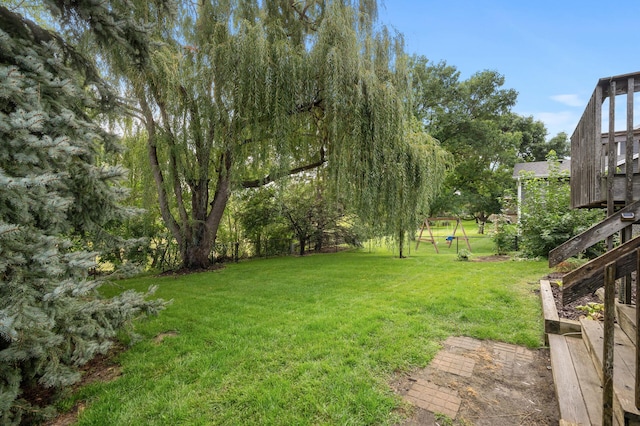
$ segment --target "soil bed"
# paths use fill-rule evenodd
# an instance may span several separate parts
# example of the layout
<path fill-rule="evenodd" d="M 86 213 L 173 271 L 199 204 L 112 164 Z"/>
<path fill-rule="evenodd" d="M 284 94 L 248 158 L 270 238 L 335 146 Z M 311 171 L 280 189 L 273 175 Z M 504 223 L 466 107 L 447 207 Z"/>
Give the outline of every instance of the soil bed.
<path fill-rule="evenodd" d="M 576 308 L 580 306 L 585 306 L 589 303 L 602 303 L 602 300 L 594 293 L 586 295 L 573 302 L 566 305 L 562 305 L 562 290 L 559 284 L 564 274 L 560 273 L 553 273 L 546 277 L 549 281 L 551 285 L 551 289 L 554 296 L 557 311 L 560 318 L 575 320 L 577 320 L 585 316 L 585 312 Z M 635 304 L 636 296 L 635 273 L 632 276 L 632 304 Z M 617 291 L 618 287 L 616 285 L 616 297 L 618 292 Z"/>

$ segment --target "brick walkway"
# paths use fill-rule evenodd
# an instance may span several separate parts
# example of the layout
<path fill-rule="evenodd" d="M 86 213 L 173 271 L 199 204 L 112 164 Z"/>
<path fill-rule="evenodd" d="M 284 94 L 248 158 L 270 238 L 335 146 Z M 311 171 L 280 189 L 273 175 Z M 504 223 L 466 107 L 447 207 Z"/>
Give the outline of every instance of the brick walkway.
<path fill-rule="evenodd" d="M 455 381 L 455 377 L 463 378 L 472 376 L 478 360 L 490 360 L 496 375 L 507 378 L 514 376 L 524 363 L 532 361 L 533 353 L 528 349 L 513 345 L 497 342 L 484 342 L 466 337 L 450 337 L 444 343 L 444 348 L 438 352 L 428 367 L 423 373 L 409 379 L 411 384 L 404 396 L 405 400 L 414 405 L 435 414 L 443 414 L 452 419 L 456 418 L 462 402 L 461 396 L 456 389 L 452 388 L 446 384 Z"/>

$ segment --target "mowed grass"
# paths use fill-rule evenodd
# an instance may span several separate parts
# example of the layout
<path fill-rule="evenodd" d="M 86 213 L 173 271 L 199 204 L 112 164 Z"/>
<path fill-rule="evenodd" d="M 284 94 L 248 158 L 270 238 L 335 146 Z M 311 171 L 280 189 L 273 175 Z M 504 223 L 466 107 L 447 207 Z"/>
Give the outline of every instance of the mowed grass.
<path fill-rule="evenodd" d="M 392 424 L 397 421 L 402 403 L 388 384 L 394 373 L 427 365 L 448 335 L 463 335 L 536 347 L 542 345 L 542 322 L 535 282 L 549 271 L 544 261 L 472 262 L 456 261 L 455 244 L 449 250 L 442 240 L 439 256 L 429 242 L 411 250 L 411 258 L 399 259 L 382 248 L 317 255 L 253 260 L 228 265 L 220 271 L 172 277 L 147 277 L 122 282 L 123 287 L 144 290 L 151 284 L 159 285 L 157 296 L 174 301 L 160 316 L 138 322 L 135 329 L 144 338 L 118 357 L 123 373 L 115 382 L 90 384 L 64 403 L 68 407 L 78 400 L 88 401 L 78 420 L 81 425 L 203 425 L 214 424 L 245 425 Z M 471 239 L 474 256 L 491 255 L 489 239 Z M 178 334 L 156 343 L 153 337 L 168 330 Z"/>

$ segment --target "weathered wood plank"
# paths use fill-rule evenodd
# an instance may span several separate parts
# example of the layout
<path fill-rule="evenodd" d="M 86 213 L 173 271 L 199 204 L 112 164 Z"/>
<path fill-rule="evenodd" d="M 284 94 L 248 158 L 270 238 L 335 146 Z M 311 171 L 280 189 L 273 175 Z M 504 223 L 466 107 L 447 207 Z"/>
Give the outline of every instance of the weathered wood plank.
<path fill-rule="evenodd" d="M 602 397 L 603 413 L 602 422 L 603 426 L 613 426 L 613 385 L 614 363 L 614 337 L 615 315 L 615 284 L 616 266 L 615 262 L 610 262 L 605 267 L 605 276 L 604 285 L 605 289 L 603 353 L 603 377 L 602 381 L 603 393 Z"/>
<path fill-rule="evenodd" d="M 629 222 L 621 219 L 623 214 L 633 213 L 636 218 L 640 219 L 640 200 L 627 206 L 595 225 L 578 235 L 572 238 L 549 252 L 549 266 L 552 267 L 569 258 L 578 254 L 588 248 L 614 234 L 629 225 Z"/>
<path fill-rule="evenodd" d="M 566 337 L 566 342 L 569 349 L 576 374 L 579 382 L 583 400 L 587 409 L 591 425 L 601 425 L 602 419 L 602 392 L 600 380 L 585 346 L 582 338 Z"/>
<path fill-rule="evenodd" d="M 634 93 L 633 89 L 634 85 L 634 78 L 629 76 L 627 87 L 627 126 L 625 150 L 625 176 L 626 180 L 625 187 L 625 201 L 627 205 L 632 203 L 634 198 L 633 187 L 633 176 L 634 168 L 633 163 L 634 149 L 633 145 L 634 127 Z"/>
<path fill-rule="evenodd" d="M 545 343 L 549 344 L 547 336 L 549 334 L 558 334 L 563 335 L 568 333 L 572 334 L 581 332 L 580 322 L 566 319 L 560 319 L 556 309 L 555 300 L 551 288 L 550 282 L 547 280 L 541 280 L 540 283 L 541 286 L 540 291 L 543 313 L 545 330 Z"/>
<path fill-rule="evenodd" d="M 588 411 L 581 393 L 580 386 L 565 337 L 553 334 L 549 336 L 552 371 L 560 410 L 560 415 L 563 420 L 570 423 L 588 425 L 590 422 Z"/>
<path fill-rule="evenodd" d="M 584 295 L 595 292 L 602 285 L 604 277 L 604 268 L 608 262 L 616 262 L 616 279 L 634 271 L 637 267 L 636 254 L 636 249 L 640 247 L 640 237 L 636 237 L 593 260 L 570 272 L 563 277 L 563 304 L 569 303 Z"/>
<path fill-rule="evenodd" d="M 555 299 L 552 292 L 549 280 L 540 280 L 540 293 L 543 313 L 545 330 L 545 334 L 559 334 L 559 318 L 555 304 Z M 546 335 L 544 340 L 547 340 Z"/>
<path fill-rule="evenodd" d="M 615 325 L 614 371 L 613 379 L 614 387 L 614 404 L 615 414 L 621 424 L 626 424 L 640 420 L 640 411 L 635 407 L 634 400 L 635 368 L 631 367 L 635 350 L 633 344 L 619 327 Z M 603 326 L 600 321 L 580 320 L 582 327 L 584 340 L 598 374 L 602 380 L 602 373 L 603 361 L 602 357 L 603 349 Z"/>
<path fill-rule="evenodd" d="M 614 176 L 613 199 L 617 206 L 624 202 L 625 198 L 626 178 L 624 174 L 615 174 Z M 600 179 L 600 188 L 599 193 L 602 194 L 601 198 L 594 198 L 592 206 L 596 207 L 604 205 L 606 201 L 605 197 L 607 192 L 606 183 L 606 179 Z M 633 192 L 638 194 L 640 191 L 640 174 L 633 174 Z"/>
<path fill-rule="evenodd" d="M 607 216 L 610 216 L 614 214 L 614 205 L 613 178 L 615 173 L 617 160 L 615 137 L 615 118 L 616 96 L 609 96 L 609 124 L 607 156 L 608 160 L 607 173 Z M 612 80 L 610 83 L 610 93 L 616 93 L 616 80 Z M 610 251 L 613 247 L 613 240 L 610 235 L 607 239 L 608 248 Z"/>
<path fill-rule="evenodd" d="M 616 317 L 618 324 L 633 343 L 635 344 L 636 340 L 636 318 L 635 320 L 636 311 L 635 307 L 619 303 L 616 303 Z"/>
<path fill-rule="evenodd" d="M 574 132 L 571 137 L 571 156 L 572 160 L 571 175 L 571 208 L 589 206 L 603 198 L 606 194 L 601 193 L 600 179 L 605 166 L 603 162 L 605 157 L 601 144 L 601 122 L 603 91 L 602 85 L 597 85 Z"/>
<path fill-rule="evenodd" d="M 625 145 L 625 205 L 629 205 L 633 203 L 634 196 L 633 189 L 633 182 L 634 162 L 633 157 L 634 153 L 633 140 L 634 128 L 633 130 L 634 98 L 634 77 L 629 77 L 627 83 L 627 131 Z M 621 282 L 620 295 L 620 302 L 626 304 L 631 304 L 632 292 L 632 279 L 631 274 L 626 274 Z M 632 226 L 630 223 L 621 233 L 623 243 L 632 239 Z"/>
<path fill-rule="evenodd" d="M 635 324 L 636 325 L 635 336 L 636 351 L 635 366 L 636 377 L 635 384 L 635 402 L 636 408 L 640 409 L 640 348 L 637 343 L 640 342 L 640 331 L 638 325 L 640 322 L 640 291 L 636 291 Z M 636 250 L 637 263 L 637 267 L 640 268 L 640 249 Z M 638 276 L 636 274 L 636 280 L 638 280 Z"/>
<path fill-rule="evenodd" d="M 564 319 L 560 319 L 559 324 L 559 334 L 563 335 L 570 334 L 574 334 L 581 333 L 581 327 L 580 322 L 576 320 Z"/>

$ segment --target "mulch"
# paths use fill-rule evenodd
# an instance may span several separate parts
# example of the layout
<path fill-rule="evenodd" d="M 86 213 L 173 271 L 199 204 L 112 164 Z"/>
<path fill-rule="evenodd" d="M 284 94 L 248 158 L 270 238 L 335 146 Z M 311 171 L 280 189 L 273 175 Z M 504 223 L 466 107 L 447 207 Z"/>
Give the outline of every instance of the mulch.
<path fill-rule="evenodd" d="M 562 290 L 559 283 L 564 275 L 563 273 L 555 272 L 546 277 L 549 281 L 551 285 L 551 289 L 555 299 L 557 312 L 560 318 L 575 320 L 577 320 L 584 316 L 584 311 L 577 309 L 577 307 L 586 305 L 591 302 L 596 303 L 603 303 L 601 299 L 594 293 L 586 295 L 573 302 L 563 306 L 562 299 Z M 634 303 L 636 290 L 635 279 L 635 273 L 632 276 L 632 303 Z"/>

